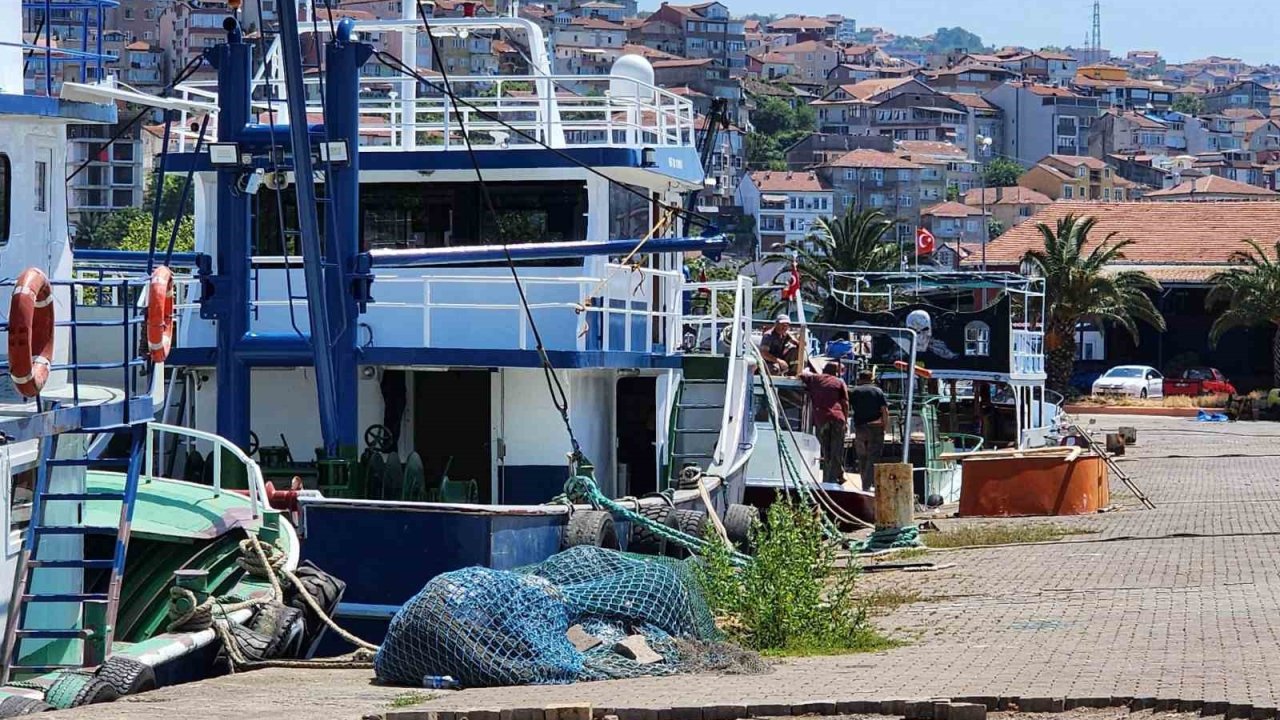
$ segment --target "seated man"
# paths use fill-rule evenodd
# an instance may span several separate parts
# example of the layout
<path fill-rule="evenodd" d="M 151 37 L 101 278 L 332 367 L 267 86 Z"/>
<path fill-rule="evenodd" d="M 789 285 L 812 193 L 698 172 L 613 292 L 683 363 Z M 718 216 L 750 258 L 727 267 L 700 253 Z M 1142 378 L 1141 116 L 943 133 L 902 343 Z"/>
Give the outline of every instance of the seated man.
<path fill-rule="evenodd" d="M 771 374 L 778 375 L 791 375 L 798 361 L 800 346 L 796 338 L 790 334 L 790 320 L 788 315 L 780 313 L 775 320 L 775 324 L 763 334 L 760 344 L 761 355 L 765 361 Z"/>

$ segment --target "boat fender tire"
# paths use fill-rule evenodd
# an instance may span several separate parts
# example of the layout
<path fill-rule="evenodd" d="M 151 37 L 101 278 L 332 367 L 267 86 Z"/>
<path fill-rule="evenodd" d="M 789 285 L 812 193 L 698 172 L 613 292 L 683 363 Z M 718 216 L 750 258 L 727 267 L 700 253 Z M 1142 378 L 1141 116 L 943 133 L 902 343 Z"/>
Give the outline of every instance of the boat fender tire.
<path fill-rule="evenodd" d="M 164 362 L 171 351 L 174 326 L 174 313 L 176 293 L 172 271 L 167 266 L 161 265 L 153 269 L 148 286 L 148 302 L 146 314 L 146 335 L 149 357 L 155 362 Z"/>
<path fill-rule="evenodd" d="M 73 671 L 60 674 L 49 687 L 45 695 L 45 702 L 57 709 L 67 709 L 80 706 L 115 701 L 121 696 L 107 681 L 87 673 Z"/>
<path fill-rule="evenodd" d="M 117 655 L 109 658 L 95 673 L 97 677 L 107 682 L 121 696 L 138 694 L 156 689 L 157 683 L 154 669 L 150 666 L 133 658 Z"/>
<path fill-rule="evenodd" d="M 610 512 L 595 510 L 586 510 L 573 513 L 565 527 L 562 544 L 565 549 L 584 545 L 610 549 L 619 549 L 619 545 L 614 522 Z"/>
<path fill-rule="evenodd" d="M 760 514 L 759 509 L 753 506 L 738 504 L 731 504 L 726 511 L 724 519 L 724 527 L 729 540 L 736 546 L 745 551 L 751 551 L 751 532 L 753 527 L 760 522 Z"/>
<path fill-rule="evenodd" d="M 52 706 L 40 700 L 15 695 L 0 699 L 0 718 L 9 718 L 23 716 L 53 710 Z"/>
<path fill-rule="evenodd" d="M 705 529 L 708 521 L 706 512 L 698 510 L 678 510 L 673 513 L 675 524 L 675 529 L 680 532 L 701 539 L 705 537 Z M 669 556 L 683 558 L 690 554 L 687 549 L 671 541 L 667 546 Z"/>
<path fill-rule="evenodd" d="M 19 277 L 15 284 L 9 308 L 8 351 L 11 381 L 21 395 L 33 399 L 40 393 L 48 378 L 54 353 L 55 325 L 54 296 L 46 275 L 38 268 L 27 268 Z"/>
<path fill-rule="evenodd" d="M 261 609 L 249 624 L 249 629 L 262 636 L 270 639 L 263 649 L 263 659 L 268 659 L 286 656 L 290 651 L 297 652 L 301 645 L 303 612 L 295 607 L 283 605 L 271 605 Z"/>
<path fill-rule="evenodd" d="M 272 644 L 273 638 L 262 634 L 240 625 L 231 625 L 228 631 L 231 638 L 235 643 L 240 655 L 249 662 L 257 662 L 269 659 L 268 651 Z"/>
<path fill-rule="evenodd" d="M 665 553 L 667 539 L 654 529 L 643 524 L 633 523 L 631 536 L 628 548 L 629 552 L 661 555 Z M 675 510 L 671 506 L 664 503 L 660 504 L 640 505 L 639 512 L 644 518 L 667 527 L 671 527 Z"/>
<path fill-rule="evenodd" d="M 346 583 L 339 579 L 321 570 L 309 561 L 303 561 L 294 574 L 297 579 L 326 614 L 333 615 L 346 589 Z M 291 585 L 286 592 L 287 604 L 302 611 L 308 638 L 315 638 L 325 627 L 322 620 L 311 609 L 296 588 Z"/>

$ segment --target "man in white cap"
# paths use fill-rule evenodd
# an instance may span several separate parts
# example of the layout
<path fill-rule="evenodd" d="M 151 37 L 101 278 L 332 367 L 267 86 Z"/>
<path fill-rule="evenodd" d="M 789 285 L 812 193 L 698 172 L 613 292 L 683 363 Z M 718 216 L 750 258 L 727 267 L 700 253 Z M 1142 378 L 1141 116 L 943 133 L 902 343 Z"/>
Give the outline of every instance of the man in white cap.
<path fill-rule="evenodd" d="M 784 313 L 778 315 L 773 326 L 762 336 L 760 344 L 761 355 L 767 364 L 771 374 L 780 375 L 790 375 L 798 362 L 799 358 L 799 343 L 790 333 L 790 317 Z"/>

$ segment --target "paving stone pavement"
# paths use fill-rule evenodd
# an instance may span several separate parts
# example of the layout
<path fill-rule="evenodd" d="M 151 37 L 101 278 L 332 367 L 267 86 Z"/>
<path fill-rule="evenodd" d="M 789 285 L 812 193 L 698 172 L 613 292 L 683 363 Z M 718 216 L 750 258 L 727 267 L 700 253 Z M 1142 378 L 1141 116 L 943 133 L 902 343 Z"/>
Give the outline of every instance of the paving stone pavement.
<path fill-rule="evenodd" d="M 1054 543 L 930 553 L 930 558 L 956 567 L 931 573 L 881 573 L 864 577 L 866 585 L 918 590 L 922 598 L 876 621 L 908 644 L 886 652 L 782 662 L 765 676 L 700 675 L 538 687 L 484 689 L 453 693 L 422 707 L 439 709 L 496 708 L 579 702 L 601 707 L 658 708 L 701 705 L 796 704 L 830 698 L 914 698 L 946 696 L 1077 697 L 1137 696 L 1242 703 L 1271 707 L 1280 706 L 1280 680 L 1273 655 L 1280 641 L 1280 428 L 1271 423 L 1206 424 L 1180 418 L 1128 418 L 1108 416 L 1089 427 L 1099 432 L 1123 424 L 1139 427 L 1139 442 L 1120 463 L 1158 507 L 1154 510 L 1129 509 L 1080 518 L 1005 522 L 1055 522 L 1093 532 Z M 1113 481 L 1115 500 L 1122 508 L 1137 508 L 1136 499 Z"/>
<path fill-rule="evenodd" d="M 692 675 L 558 686 L 481 689 L 449 693 L 414 710 L 535 707 L 586 702 L 597 708 L 653 708 L 760 705 L 787 707 L 827 700 L 990 696 L 1032 698 L 1073 697 L 1148 697 L 1280 707 L 1280 680 L 1274 657 L 1280 640 L 1280 423 L 1209 425 L 1180 419 L 1106 417 L 1091 427 L 1100 432 L 1124 424 L 1139 427 L 1139 443 L 1121 463 L 1158 508 L 1139 511 L 1136 499 L 1113 481 L 1113 497 L 1121 511 L 1076 518 L 1002 520 L 994 522 L 1052 522 L 1091 532 L 1044 544 L 930 552 L 929 559 L 955 567 L 930 573 L 869 573 L 861 581 L 869 591 L 885 587 L 918 592 L 921 599 L 875 619 L 887 632 L 908 642 L 887 652 L 783 661 L 765 676 Z M 270 670 L 165 689 L 110 704 L 69 711 L 65 717 L 95 720 L 218 717 L 354 717 L 388 711 L 391 700 L 406 690 L 370 686 L 368 673 Z M 1124 716 L 1104 711 L 1080 714 L 1079 720 Z M 939 520 L 944 528 L 968 520 Z"/>

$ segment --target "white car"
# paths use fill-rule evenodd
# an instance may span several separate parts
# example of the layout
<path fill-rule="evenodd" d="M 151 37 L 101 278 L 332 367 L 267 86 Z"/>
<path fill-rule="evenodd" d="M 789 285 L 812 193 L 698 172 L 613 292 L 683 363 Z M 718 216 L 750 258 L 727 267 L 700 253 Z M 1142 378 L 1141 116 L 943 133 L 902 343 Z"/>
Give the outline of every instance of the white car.
<path fill-rule="evenodd" d="M 1096 380 L 1092 386 L 1092 394 L 1097 395 L 1120 395 L 1141 398 L 1163 398 L 1163 377 L 1160 372 L 1149 366 L 1133 365 L 1124 365 L 1111 368 Z"/>

